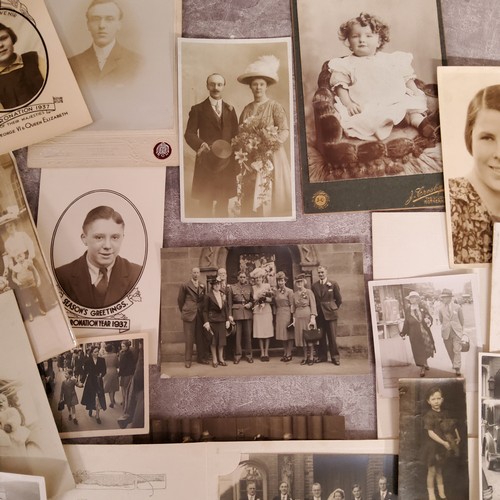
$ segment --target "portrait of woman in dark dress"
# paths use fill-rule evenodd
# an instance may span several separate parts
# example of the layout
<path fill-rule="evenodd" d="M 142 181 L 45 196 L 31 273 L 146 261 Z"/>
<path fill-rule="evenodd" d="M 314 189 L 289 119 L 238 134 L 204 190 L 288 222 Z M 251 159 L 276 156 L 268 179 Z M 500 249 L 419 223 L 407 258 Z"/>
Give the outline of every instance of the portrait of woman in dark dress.
<path fill-rule="evenodd" d="M 43 86 L 46 73 L 46 63 L 44 59 L 40 57 L 36 51 L 30 51 L 19 54 L 15 53 L 14 46 L 19 39 L 12 28 L 0 23 L 0 109 L 12 109 L 26 104 L 34 98 Z"/>
<path fill-rule="evenodd" d="M 81 404 L 85 405 L 90 417 L 95 409 L 96 413 L 96 423 L 101 424 L 100 413 L 101 410 L 107 410 L 106 402 L 103 383 L 103 378 L 106 373 L 106 364 L 104 358 L 99 357 L 99 346 L 94 346 L 91 350 L 91 355 L 86 360 L 83 367 L 83 373 L 84 387 Z"/>
<path fill-rule="evenodd" d="M 420 377 L 424 377 L 426 370 L 429 370 L 428 359 L 433 356 L 436 351 L 434 341 L 430 327 L 433 321 L 430 313 L 426 306 L 420 300 L 420 296 L 417 291 L 412 291 L 406 298 L 409 302 L 409 306 L 405 310 L 405 318 L 400 335 L 404 338 L 405 336 L 409 336 L 412 351 L 415 363 L 420 369 Z"/>

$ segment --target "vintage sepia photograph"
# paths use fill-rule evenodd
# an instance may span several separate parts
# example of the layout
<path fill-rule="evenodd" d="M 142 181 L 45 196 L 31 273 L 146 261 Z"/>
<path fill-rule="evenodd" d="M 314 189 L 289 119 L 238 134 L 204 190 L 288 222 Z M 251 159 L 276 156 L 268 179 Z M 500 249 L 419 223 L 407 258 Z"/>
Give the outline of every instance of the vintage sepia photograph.
<path fill-rule="evenodd" d="M 400 419 L 399 472 L 399 498 L 468 500 L 469 495 L 468 453 L 466 399 L 464 379 L 454 379 L 432 378 L 423 380 L 402 378 L 399 382 Z"/>
<path fill-rule="evenodd" d="M 2 472 L 44 476 L 49 496 L 53 497 L 75 486 L 46 397 L 23 323 L 13 292 L 0 293 L 0 340 L 2 347 L 0 351 L 0 461 Z M 3 482 L 0 477 L 0 491 Z"/>
<path fill-rule="evenodd" d="M 395 454 L 368 451 L 372 442 L 365 442 L 365 451 L 349 449 L 349 442 L 338 442 L 344 445 L 342 451 L 338 450 L 334 453 L 274 452 L 246 452 L 241 454 L 241 458 L 236 468 L 226 475 L 219 475 L 217 499 L 224 500 L 245 500 L 256 499 L 290 500 L 294 498 L 304 498 L 314 500 L 377 499 L 396 499 L 398 490 L 398 460 Z M 225 450 L 222 448 L 219 454 L 223 455 Z"/>
<path fill-rule="evenodd" d="M 363 245 L 355 243 L 335 244 L 294 244 L 278 246 L 162 248 L 161 339 L 161 373 L 169 377 L 215 377 L 261 375 L 286 375 L 360 374 L 369 372 L 367 308 L 365 302 L 363 260 Z"/>
<path fill-rule="evenodd" d="M 47 500 L 46 490 L 44 478 L 39 476 L 18 474 L 0 473 L 0 500 L 18 499 L 29 500 Z"/>
<path fill-rule="evenodd" d="M 175 41 L 181 30 L 181 0 L 165 1 L 151 0 L 145 8 L 132 0 L 82 0 L 61 4 L 55 0 L 48 0 L 47 4 L 71 67 L 87 103 L 93 120 L 92 124 L 79 131 L 36 146 L 32 149 L 29 162 L 31 167 L 62 166 L 153 166 L 178 165 L 177 142 L 177 85 L 175 75 L 176 60 Z M 61 149 L 68 152 L 61 164 Z"/>
<path fill-rule="evenodd" d="M 295 0 L 292 4 L 298 101 L 304 205 L 306 213 L 443 206 L 442 169 L 437 90 L 436 67 L 442 64 L 444 56 L 441 40 L 439 3 L 435 0 L 380 1 L 375 5 L 367 0 L 342 0 L 335 2 L 320 0 L 312 10 L 306 0 Z M 413 23 L 404 22 L 411 17 Z"/>
<path fill-rule="evenodd" d="M 47 395 L 60 436 L 65 438 L 133 434 L 149 433 L 149 397 L 147 345 L 147 337 L 135 334 L 109 337 L 98 337 L 86 339 L 75 348 L 43 362 L 44 380 L 49 380 L 49 385 L 45 384 Z"/>
<path fill-rule="evenodd" d="M 438 69 L 438 81 L 442 91 L 439 99 L 441 110 L 447 223 L 450 266 L 454 268 L 468 268 L 488 264 L 492 262 L 493 223 L 497 221 L 500 214 L 500 205 L 498 201 L 498 192 L 500 185 L 498 174 L 500 163 L 498 152 L 498 139 L 500 135 L 500 69 L 496 67 L 447 67 Z"/>
<path fill-rule="evenodd" d="M 213 40 L 179 39 L 179 121 L 183 136 L 179 137 L 182 156 L 180 169 L 181 219 L 188 222 L 211 222 L 218 220 L 241 222 L 256 220 L 295 220 L 295 166 L 294 151 L 292 67 L 290 38 L 246 40 Z"/>
<path fill-rule="evenodd" d="M 25 0 L 25 2 L 13 1 L 2 2 L 0 12 L 0 155 L 78 128 L 91 123 L 91 118 L 84 100 L 68 63 L 44 3 L 33 0 Z"/>
<path fill-rule="evenodd" d="M 0 293 L 13 290 L 29 336 L 31 344 L 37 361 L 41 361 L 48 356 L 56 355 L 62 350 L 74 347 L 75 341 L 65 315 L 40 246 L 18 173 L 14 157 L 8 154 L 0 156 L 0 249 L 2 257 L 0 261 Z"/>
<path fill-rule="evenodd" d="M 500 223 L 493 223 L 493 248 L 492 257 L 491 280 L 490 314 L 489 333 L 489 349 L 492 353 L 500 350 L 500 303 L 499 299 L 500 289 Z"/>
<path fill-rule="evenodd" d="M 382 280 L 369 282 L 369 289 L 373 336 L 376 362 L 377 392 L 383 397 L 398 397 L 398 379 L 407 377 L 436 378 L 463 376 L 467 381 L 467 391 L 474 391 L 477 386 L 476 374 L 477 354 L 484 346 L 479 334 L 480 324 L 477 274 L 460 274 L 396 280 Z"/>

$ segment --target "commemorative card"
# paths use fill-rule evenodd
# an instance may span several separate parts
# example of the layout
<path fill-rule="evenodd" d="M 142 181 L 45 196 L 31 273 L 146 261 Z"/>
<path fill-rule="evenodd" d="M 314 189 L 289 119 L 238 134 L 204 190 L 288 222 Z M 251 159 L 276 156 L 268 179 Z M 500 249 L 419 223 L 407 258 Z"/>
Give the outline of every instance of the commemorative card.
<path fill-rule="evenodd" d="M 0 473 L 0 498 L 7 500 L 10 498 L 17 498 L 25 500 L 47 500 L 45 481 L 42 476 L 38 476 L 19 474 Z"/>
<path fill-rule="evenodd" d="M 181 133 L 179 137 L 181 154 L 180 169 L 181 217 L 182 222 L 212 222 L 217 221 L 242 222 L 258 220 L 295 220 L 295 187 L 294 126 L 291 43 L 289 37 L 247 40 L 179 39 L 179 120 Z"/>
<path fill-rule="evenodd" d="M 40 375 L 31 350 L 21 316 L 17 307 L 14 292 L 0 293 L 0 422 L 0 470 L 6 473 L 35 475 L 44 477 L 48 495 L 51 498 L 74 487 L 74 482 L 40 379 Z M 0 491 L 8 489 L 0 475 Z M 27 496 L 12 496 L 11 498 L 31 498 Z"/>
<path fill-rule="evenodd" d="M 500 67 L 447 67 L 438 69 L 438 81 L 441 91 L 439 101 L 441 107 L 445 191 L 448 239 L 449 265 L 453 268 L 488 267 L 492 260 L 493 223 L 499 220 L 500 212 L 497 193 L 500 188 L 500 161 L 497 148 L 500 126 Z"/>
<path fill-rule="evenodd" d="M 175 247 L 162 249 L 161 340 L 162 374 L 166 377 L 209 377 L 281 375 L 352 375 L 369 373 L 367 308 L 365 302 L 363 260 L 363 245 L 358 243 L 326 243 L 322 244 L 292 244 L 277 246 Z"/>
<path fill-rule="evenodd" d="M 49 399 L 53 417 L 61 438 L 88 437 L 139 434 L 149 433 L 149 386 L 148 339 L 146 334 L 120 334 L 115 336 L 96 337 L 84 339 L 73 349 L 44 361 L 44 372 L 50 382 Z"/>
<path fill-rule="evenodd" d="M 441 41 L 439 1 L 433 0 L 385 0 L 374 3 L 367 0 L 319 0 L 312 3 L 306 0 L 292 0 L 292 8 L 300 133 L 301 164 L 304 208 L 305 213 L 440 207 L 444 205 L 436 75 L 436 67 L 443 64 L 443 46 Z"/>
<path fill-rule="evenodd" d="M 463 378 L 453 379 L 446 378 L 412 379 L 402 378 L 399 382 L 400 418 L 399 463 L 399 497 L 415 499 L 431 498 L 468 499 L 484 498 L 474 493 L 469 498 L 468 434 L 465 385 Z"/>
<path fill-rule="evenodd" d="M 0 155 L 0 248 L 2 256 L 0 262 L 0 294 L 8 291 L 13 290 L 28 334 L 35 358 L 37 362 L 71 348 L 75 345 L 75 339 L 64 312 L 63 307 L 55 288 L 54 279 L 44 255 L 26 200 L 14 156 L 10 154 Z"/>
<path fill-rule="evenodd" d="M 92 121 L 86 105 L 66 58 L 62 47 L 44 3 L 34 0 L 5 0 L 0 4 L 0 155 L 8 152 L 76 129 L 88 124 Z"/>
<path fill-rule="evenodd" d="M 65 309 L 78 340 L 88 337 L 146 332 L 149 336 L 150 360 L 157 362 L 160 297 L 160 250 L 163 239 L 165 168 L 146 167 L 141 169 L 129 168 L 99 169 L 96 175 L 89 175 L 89 169 L 43 169 L 41 179 L 38 224 L 42 245 L 48 256 Z"/>
<path fill-rule="evenodd" d="M 380 395 L 386 397 L 396 397 L 398 393 L 398 379 L 412 377 L 451 377 L 464 376 L 467 382 L 466 387 L 468 392 L 475 391 L 477 387 L 476 373 L 477 353 L 483 350 L 485 340 L 482 336 L 479 304 L 478 280 L 476 274 L 459 274 L 395 280 L 379 280 L 369 282 L 369 291 L 376 364 L 377 390 Z"/>
<path fill-rule="evenodd" d="M 47 5 L 68 59 L 92 115 L 93 123 L 83 129 L 37 145 L 29 150 L 28 165 L 32 167 L 178 166 L 176 55 L 176 37 L 181 33 L 181 0 L 150 0 L 139 2 L 132 0 L 111 0 L 107 2 L 86 0 L 67 2 L 47 0 Z"/>

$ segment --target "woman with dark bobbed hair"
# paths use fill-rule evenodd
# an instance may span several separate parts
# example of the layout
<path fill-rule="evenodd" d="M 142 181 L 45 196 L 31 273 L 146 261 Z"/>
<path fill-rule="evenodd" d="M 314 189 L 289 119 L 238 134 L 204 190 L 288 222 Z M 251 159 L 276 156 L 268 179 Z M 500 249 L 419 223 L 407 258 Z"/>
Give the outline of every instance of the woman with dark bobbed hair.
<path fill-rule="evenodd" d="M 14 46 L 18 39 L 14 31 L 9 27 L 0 22 L 0 109 L 12 109 L 26 104 L 34 98 L 43 86 L 46 73 L 46 64 L 44 59 L 40 58 L 36 51 L 31 51 L 21 54 L 17 54 L 14 50 Z"/>
<path fill-rule="evenodd" d="M 449 196 L 454 264 L 474 264 L 491 262 L 492 256 L 493 223 L 500 220 L 500 84 L 482 88 L 474 97 L 468 106 L 465 129 L 465 142 L 467 149 L 473 158 L 473 167 L 465 177 L 449 179 Z"/>

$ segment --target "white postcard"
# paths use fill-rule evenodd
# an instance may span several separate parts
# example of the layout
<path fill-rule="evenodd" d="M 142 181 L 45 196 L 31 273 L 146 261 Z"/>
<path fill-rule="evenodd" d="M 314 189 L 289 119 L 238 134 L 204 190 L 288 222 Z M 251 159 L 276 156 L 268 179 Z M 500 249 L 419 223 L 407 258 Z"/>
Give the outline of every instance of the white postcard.
<path fill-rule="evenodd" d="M 44 169 L 41 176 L 38 224 L 42 245 L 47 253 L 71 324 L 79 340 L 95 336 L 125 334 L 143 332 L 148 333 L 151 362 L 157 359 L 160 298 L 160 250 L 163 240 L 165 169 L 152 167 L 140 169 L 129 168 L 119 169 L 100 169 L 90 176 L 88 169 Z"/>
<path fill-rule="evenodd" d="M 54 279 L 46 261 L 39 240 L 26 200 L 14 156 L 10 154 L 0 155 L 0 195 L 2 210 L 0 217 L 0 247 L 2 255 L 0 262 L 0 293 L 13 290 L 27 330 L 35 358 L 39 362 L 73 347 L 76 343 L 64 312 L 63 307 L 55 288 Z"/>
<path fill-rule="evenodd" d="M 238 222 L 257 220 L 295 220 L 295 192 L 294 125 L 291 44 L 288 38 L 244 40 L 179 39 L 179 118 L 181 159 L 180 166 L 181 220 L 185 222 L 212 222 L 219 220 Z"/>
<path fill-rule="evenodd" d="M 0 154 L 8 152 L 74 130 L 90 123 L 92 120 L 84 100 L 68 63 L 44 2 L 33 0 L 5 0 L 0 6 L 0 39 L 2 43 L 2 51 L 0 57 Z"/>
<path fill-rule="evenodd" d="M 0 294 L 0 340 L 2 348 L 0 350 L 0 469 L 4 472 L 44 476 L 47 488 L 48 496 L 52 497 L 74 487 L 73 479 L 47 400 L 40 377 L 28 340 L 13 292 Z"/>
<path fill-rule="evenodd" d="M 34 500 L 47 500 L 45 481 L 42 476 L 38 476 L 19 474 L 0 473 L 0 497 L 7 500 L 11 498 L 13 499 Z"/>
<path fill-rule="evenodd" d="M 87 103 L 94 122 L 83 129 L 34 146 L 29 150 L 28 167 L 73 167 L 178 166 L 176 56 L 176 37 L 181 33 L 181 1 L 149 0 L 139 3 L 129 0 L 102 2 L 83 0 L 68 2 L 47 0 L 47 4 L 70 64 Z"/>

